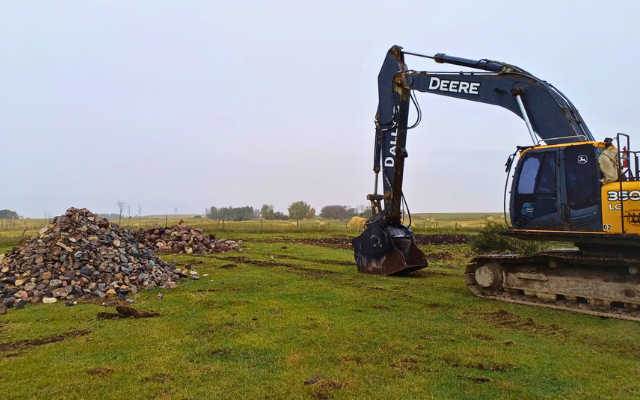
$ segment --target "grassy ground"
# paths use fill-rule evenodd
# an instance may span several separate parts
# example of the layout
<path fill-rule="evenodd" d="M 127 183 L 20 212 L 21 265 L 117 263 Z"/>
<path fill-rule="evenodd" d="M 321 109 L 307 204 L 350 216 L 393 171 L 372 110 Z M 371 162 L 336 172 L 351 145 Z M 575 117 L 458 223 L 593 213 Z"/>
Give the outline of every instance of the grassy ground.
<path fill-rule="evenodd" d="M 168 256 L 164 260 L 193 265 L 202 276 L 201 280 L 183 282 L 178 289 L 164 291 L 164 300 L 157 300 L 158 290 L 144 292 L 136 298 L 135 308 L 160 312 L 161 318 L 96 321 L 96 313 L 110 310 L 97 304 L 82 304 L 66 309 L 63 304 L 27 306 L 25 310 L 12 310 L 0 318 L 0 388 L 3 398 L 74 399 L 111 398 L 136 399 L 265 398 L 435 398 L 439 399 L 494 398 L 532 399 L 547 398 L 586 399 L 595 398 L 637 398 L 640 394 L 640 324 L 476 299 L 466 290 L 462 274 L 469 248 L 465 245 L 433 246 L 427 252 L 450 252 L 454 260 L 433 262 L 428 269 L 408 277 L 380 277 L 356 273 L 351 251 L 302 244 L 258 242 L 268 236 L 235 234 L 233 238 L 251 237 L 244 251 L 204 257 Z M 47 344 L 17 341 L 54 337 Z M 323 378 L 312 384 L 304 383 L 320 374 Z M 76 331 L 70 337 L 54 336 Z"/>

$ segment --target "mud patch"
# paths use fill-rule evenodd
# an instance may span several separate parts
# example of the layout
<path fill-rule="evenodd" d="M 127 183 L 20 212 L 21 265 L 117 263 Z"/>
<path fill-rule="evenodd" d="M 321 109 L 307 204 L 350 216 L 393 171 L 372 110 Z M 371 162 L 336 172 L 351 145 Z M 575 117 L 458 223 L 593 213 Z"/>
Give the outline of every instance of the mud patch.
<path fill-rule="evenodd" d="M 554 324 L 550 325 L 544 325 L 536 322 L 531 318 L 524 318 L 505 310 L 500 310 L 495 312 L 483 314 L 484 318 L 483 319 L 499 327 L 509 328 L 523 330 L 529 333 L 549 335 L 565 335 L 569 333 L 563 328 L 559 327 Z"/>
<path fill-rule="evenodd" d="M 161 315 L 159 313 L 143 311 L 139 311 L 127 306 L 116 306 L 116 313 L 99 312 L 97 315 L 97 319 L 101 320 L 104 319 L 127 318 L 142 318 L 157 317 Z"/>
<path fill-rule="evenodd" d="M 475 334 L 472 336 L 476 339 L 486 341 L 492 341 L 493 339 L 493 338 L 487 335 L 481 334 Z"/>
<path fill-rule="evenodd" d="M 382 310 L 390 310 L 390 308 L 386 306 L 376 305 L 372 306 L 373 309 Z"/>
<path fill-rule="evenodd" d="M 95 376 L 106 376 L 114 372 L 114 370 L 109 368 L 94 368 L 96 369 L 91 369 L 87 371 L 87 374 Z"/>
<path fill-rule="evenodd" d="M 237 266 L 237 265 L 233 263 L 230 263 L 228 264 L 223 265 L 217 268 L 221 269 L 229 269 L 236 268 Z"/>
<path fill-rule="evenodd" d="M 89 330 L 75 330 L 63 334 L 51 336 L 39 339 L 32 339 L 17 341 L 1 344 L 0 345 L 0 351 L 4 352 L 11 351 L 21 350 L 26 349 L 33 347 L 62 341 L 76 338 L 90 334 L 92 332 Z"/>

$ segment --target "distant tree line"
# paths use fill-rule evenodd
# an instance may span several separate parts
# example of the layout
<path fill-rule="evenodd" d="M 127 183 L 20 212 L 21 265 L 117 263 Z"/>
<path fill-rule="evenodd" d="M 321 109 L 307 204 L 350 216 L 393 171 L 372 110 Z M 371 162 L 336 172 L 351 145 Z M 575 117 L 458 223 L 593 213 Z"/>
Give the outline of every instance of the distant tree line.
<path fill-rule="evenodd" d="M 223 221 L 243 221 L 252 219 L 259 218 L 259 213 L 254 208 L 249 206 L 243 207 L 223 207 L 219 208 L 215 207 L 210 207 L 207 213 L 207 218 L 214 220 Z"/>
<path fill-rule="evenodd" d="M 243 207 L 221 207 L 223 208 L 211 207 L 205 211 L 207 219 L 222 221 L 242 221 L 262 218 L 266 220 L 293 220 L 312 219 L 316 218 L 316 210 L 307 203 L 303 201 L 296 201 L 287 208 L 288 214 L 274 210 L 274 206 L 269 204 L 264 204 L 259 210 L 249 206 Z M 357 216 L 368 218 L 371 216 L 371 208 L 363 205 L 352 207 L 341 205 L 330 205 L 322 208 L 319 216 L 323 218 L 345 220 Z"/>
<path fill-rule="evenodd" d="M 0 219 L 8 219 L 10 220 L 22 218 L 21 216 L 17 214 L 17 212 L 6 209 L 2 209 L 4 210 L 0 210 Z"/>
<path fill-rule="evenodd" d="M 343 220 L 353 218 L 351 217 L 358 216 L 368 218 L 371 216 L 371 211 L 370 207 L 365 207 L 364 205 L 360 205 L 356 207 L 352 207 L 341 205 L 330 205 L 322 208 L 320 214 L 322 218 Z"/>

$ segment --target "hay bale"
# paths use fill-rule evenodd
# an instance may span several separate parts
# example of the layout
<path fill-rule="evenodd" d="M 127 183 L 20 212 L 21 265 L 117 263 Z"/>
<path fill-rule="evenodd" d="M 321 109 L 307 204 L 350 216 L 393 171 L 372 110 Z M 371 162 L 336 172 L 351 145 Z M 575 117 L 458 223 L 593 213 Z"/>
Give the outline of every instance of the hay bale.
<path fill-rule="evenodd" d="M 361 217 L 354 216 L 356 217 L 352 217 L 348 224 L 349 229 L 357 231 L 364 230 L 365 223 L 368 219 Z"/>

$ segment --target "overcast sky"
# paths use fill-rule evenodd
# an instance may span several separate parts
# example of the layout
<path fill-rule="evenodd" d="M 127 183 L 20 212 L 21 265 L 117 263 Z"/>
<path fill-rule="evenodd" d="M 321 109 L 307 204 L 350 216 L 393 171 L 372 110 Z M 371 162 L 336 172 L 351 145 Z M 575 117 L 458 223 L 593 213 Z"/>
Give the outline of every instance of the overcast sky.
<path fill-rule="evenodd" d="M 372 157 L 377 96 L 376 78 L 387 50 L 394 44 L 425 54 L 445 53 L 473 59 L 488 58 L 513 63 L 554 84 L 574 102 L 597 139 L 620 132 L 636 134 L 640 81 L 637 76 L 640 44 L 640 2 L 634 1 L 391 1 L 240 1 L 69 1 L 4 1 L 0 2 L 0 152 L 3 170 L 0 176 L 0 206 L 27 216 L 59 215 L 71 206 L 86 207 L 95 212 L 117 212 L 117 200 L 142 205 L 143 214 L 202 213 L 205 207 L 273 204 L 282 212 L 292 201 L 305 200 L 317 209 L 329 204 L 362 204 L 373 189 Z M 531 143 L 524 122 L 504 109 L 421 93 L 422 125 L 409 133 L 405 194 L 412 212 L 502 211 L 505 159 L 517 146 Z M 411 70 L 448 70 L 428 60 L 407 59 Z"/>

